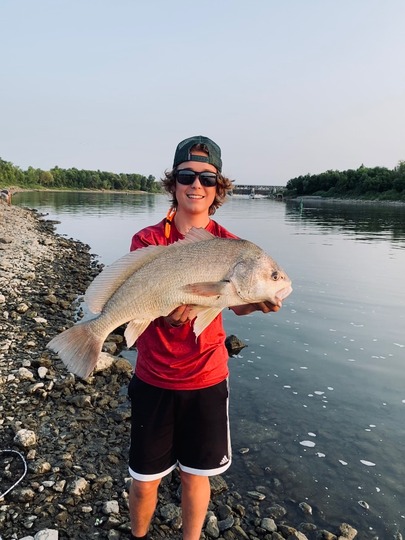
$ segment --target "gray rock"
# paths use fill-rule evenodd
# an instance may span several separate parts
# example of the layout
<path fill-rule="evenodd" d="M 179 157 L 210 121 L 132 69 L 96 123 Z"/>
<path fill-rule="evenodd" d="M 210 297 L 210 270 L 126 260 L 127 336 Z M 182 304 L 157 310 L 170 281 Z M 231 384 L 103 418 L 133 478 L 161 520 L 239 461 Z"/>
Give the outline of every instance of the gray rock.
<path fill-rule="evenodd" d="M 260 523 L 260 527 L 266 531 L 269 532 L 276 532 L 277 530 L 277 526 L 275 522 L 272 518 L 263 518 Z"/>
<path fill-rule="evenodd" d="M 350 525 L 346 523 L 342 523 L 339 527 L 339 534 L 348 540 L 353 540 L 357 535 L 358 531 Z"/>
<path fill-rule="evenodd" d="M 81 496 L 83 494 L 88 490 L 88 483 L 86 479 L 81 477 L 82 478 L 78 478 L 68 485 L 68 492 L 73 495 L 77 496 Z"/>
<path fill-rule="evenodd" d="M 58 540 L 59 536 L 57 530 L 53 529 L 45 529 L 40 531 L 34 536 L 34 540 Z"/>
<path fill-rule="evenodd" d="M 114 500 L 110 500 L 103 503 L 103 505 L 102 509 L 103 513 L 107 515 L 114 514 L 119 514 L 120 511 L 118 501 Z"/>
<path fill-rule="evenodd" d="M 36 435 L 34 431 L 26 429 L 20 429 L 16 434 L 14 438 L 14 442 L 19 446 L 23 448 L 27 448 L 33 446 L 35 446 L 37 442 Z"/>
<path fill-rule="evenodd" d="M 211 538 L 219 538 L 220 534 L 220 532 L 217 519 L 215 515 L 210 515 L 207 520 L 205 526 L 205 531 L 207 535 Z"/>

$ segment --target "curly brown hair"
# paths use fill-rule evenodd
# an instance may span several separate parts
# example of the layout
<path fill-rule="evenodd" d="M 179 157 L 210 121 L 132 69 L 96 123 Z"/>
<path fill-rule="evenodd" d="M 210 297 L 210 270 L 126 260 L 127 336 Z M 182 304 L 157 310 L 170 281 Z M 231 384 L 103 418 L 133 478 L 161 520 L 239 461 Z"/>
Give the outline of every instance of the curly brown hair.
<path fill-rule="evenodd" d="M 217 209 L 225 202 L 228 192 L 233 189 L 233 181 L 218 172 L 217 174 L 216 195 L 214 200 L 209 209 L 209 215 L 213 215 Z M 165 171 L 165 176 L 161 180 L 163 186 L 166 192 L 172 196 L 171 203 L 173 208 L 177 208 L 178 204 L 175 193 L 176 185 L 176 178 L 177 166 L 171 170 Z M 191 149 L 206 151 L 203 144 L 198 144 Z"/>

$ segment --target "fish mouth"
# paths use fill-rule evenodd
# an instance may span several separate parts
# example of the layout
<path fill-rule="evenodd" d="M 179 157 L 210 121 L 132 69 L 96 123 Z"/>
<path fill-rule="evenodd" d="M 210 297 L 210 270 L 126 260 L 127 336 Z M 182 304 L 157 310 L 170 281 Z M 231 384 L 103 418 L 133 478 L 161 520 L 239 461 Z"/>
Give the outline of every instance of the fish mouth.
<path fill-rule="evenodd" d="M 291 286 L 287 286 L 287 287 L 281 289 L 277 292 L 276 296 L 279 300 L 283 300 L 289 296 L 293 290 Z"/>

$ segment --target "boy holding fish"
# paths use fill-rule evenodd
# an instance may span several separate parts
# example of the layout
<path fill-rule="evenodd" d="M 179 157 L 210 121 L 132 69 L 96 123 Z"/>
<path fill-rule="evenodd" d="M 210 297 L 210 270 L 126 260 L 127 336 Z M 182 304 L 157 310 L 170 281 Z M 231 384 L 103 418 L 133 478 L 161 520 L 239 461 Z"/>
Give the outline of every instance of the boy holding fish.
<path fill-rule="evenodd" d="M 228 409 L 228 355 L 225 345 L 225 337 L 220 311 L 208 310 L 203 329 L 196 340 L 192 322 L 196 315 L 195 306 L 185 304 L 178 307 L 165 317 L 160 317 L 151 322 L 137 339 L 138 356 L 134 375 L 129 387 L 132 409 L 131 442 L 129 468 L 132 479 L 130 490 L 131 539 L 146 539 L 157 501 L 158 486 L 163 477 L 179 466 L 182 486 L 182 505 L 183 539 L 188 540 L 199 540 L 210 497 L 209 477 L 223 473 L 231 464 Z M 235 239 L 236 237 L 211 218 L 217 208 L 222 205 L 232 185 L 229 179 L 222 175 L 221 151 L 217 144 L 205 137 L 197 136 L 182 141 L 177 147 L 172 171 L 166 173 L 163 183 L 166 190 L 171 196 L 172 207 L 166 218 L 159 223 L 139 231 L 132 239 L 131 251 L 151 245 L 169 245 L 182 239 L 193 228 L 202 229 L 201 235 Z M 245 315 L 257 310 L 266 313 L 280 310 L 282 299 L 292 291 L 286 275 L 286 286 L 273 302 L 245 303 L 230 308 L 238 315 Z M 181 272 L 190 274 L 190 281 L 200 295 L 216 294 L 214 283 L 193 283 L 193 270 L 185 259 Z M 218 252 L 216 260 L 206 259 L 206 276 L 209 281 L 213 270 L 227 254 Z M 273 271 L 273 279 L 278 280 L 282 272 L 278 268 Z M 226 280 L 219 286 L 231 286 Z M 145 288 L 154 286 L 145 282 Z"/>

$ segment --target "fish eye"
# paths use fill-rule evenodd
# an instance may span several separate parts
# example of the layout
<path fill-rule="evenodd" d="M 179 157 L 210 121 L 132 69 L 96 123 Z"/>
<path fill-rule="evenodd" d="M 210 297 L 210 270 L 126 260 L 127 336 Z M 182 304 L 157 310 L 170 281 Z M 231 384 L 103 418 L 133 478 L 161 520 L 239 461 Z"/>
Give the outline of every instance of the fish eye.
<path fill-rule="evenodd" d="M 271 276 L 272 280 L 277 281 L 279 280 L 281 276 L 279 272 L 277 271 L 273 271 L 275 272 L 272 272 Z"/>

